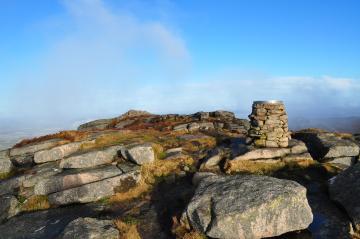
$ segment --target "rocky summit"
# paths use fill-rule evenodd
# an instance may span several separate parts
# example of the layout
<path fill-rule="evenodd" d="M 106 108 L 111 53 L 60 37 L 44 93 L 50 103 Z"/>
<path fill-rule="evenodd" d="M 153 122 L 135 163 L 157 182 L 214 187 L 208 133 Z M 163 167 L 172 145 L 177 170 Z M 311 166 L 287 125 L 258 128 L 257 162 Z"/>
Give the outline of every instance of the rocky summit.
<path fill-rule="evenodd" d="M 358 134 L 330 132 L 319 129 L 307 129 L 292 131 L 288 127 L 287 116 L 283 102 L 259 102 L 254 105 L 248 120 L 237 118 L 234 113 L 223 110 L 190 114 L 172 114 L 158 115 L 143 111 L 131 110 L 117 117 L 97 120 L 80 125 L 77 130 L 65 131 L 22 141 L 10 148 L 0 152 L 0 238 L 92 238 L 103 239 L 107 238 L 152 239 L 182 238 L 189 239 L 214 238 L 229 239 L 291 238 L 296 239 L 359 238 L 360 223 L 359 212 L 360 182 L 359 151 L 360 139 Z"/>

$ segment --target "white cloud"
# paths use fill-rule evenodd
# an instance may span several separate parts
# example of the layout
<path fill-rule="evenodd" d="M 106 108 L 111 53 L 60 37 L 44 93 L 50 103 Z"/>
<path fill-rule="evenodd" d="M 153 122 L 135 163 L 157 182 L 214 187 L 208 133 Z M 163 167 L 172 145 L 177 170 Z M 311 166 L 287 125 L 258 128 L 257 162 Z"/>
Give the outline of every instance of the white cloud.
<path fill-rule="evenodd" d="M 360 88 L 359 79 L 340 78 L 328 76 L 319 77 L 305 76 L 270 76 L 255 72 L 246 73 L 235 69 L 210 69 L 206 75 L 196 75 L 196 69 L 191 70 L 191 55 L 186 46 L 186 42 L 176 30 L 161 22 L 140 20 L 131 14 L 112 11 L 102 0 L 65 0 L 64 4 L 67 14 L 58 26 L 62 26 L 61 36 L 50 42 L 50 46 L 38 61 L 28 63 L 38 66 L 20 77 L 18 89 L 13 92 L 11 103 L 14 107 L 11 115 L 18 118 L 55 119 L 59 121 L 85 118 L 105 117 L 119 114 L 131 108 L 145 109 L 156 113 L 167 112 L 191 112 L 202 110 L 226 109 L 239 112 L 243 117 L 248 114 L 253 100 L 270 99 L 279 99 L 284 100 L 291 115 L 315 116 L 345 114 L 350 115 L 360 115 L 360 102 L 358 94 Z"/>

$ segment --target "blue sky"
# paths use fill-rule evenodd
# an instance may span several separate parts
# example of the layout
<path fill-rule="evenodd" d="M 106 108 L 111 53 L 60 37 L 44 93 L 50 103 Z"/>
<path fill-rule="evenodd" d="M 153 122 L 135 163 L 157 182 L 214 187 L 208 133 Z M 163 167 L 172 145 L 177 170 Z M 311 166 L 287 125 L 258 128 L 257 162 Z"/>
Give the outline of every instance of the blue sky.
<path fill-rule="evenodd" d="M 330 116 L 360 116 L 360 100 L 358 94 L 360 90 L 360 5 L 359 1 L 281 0 L 230 0 L 226 1 L 204 0 L 161 1 L 69 0 L 50 1 L 40 0 L 3 0 L 0 4 L 0 118 L 41 120 L 55 122 L 80 120 L 117 115 L 131 108 L 143 109 L 157 113 L 174 112 L 192 112 L 202 110 L 226 109 L 238 112 L 242 116 L 246 116 L 254 99 L 284 99 L 291 116 L 325 117 Z"/>

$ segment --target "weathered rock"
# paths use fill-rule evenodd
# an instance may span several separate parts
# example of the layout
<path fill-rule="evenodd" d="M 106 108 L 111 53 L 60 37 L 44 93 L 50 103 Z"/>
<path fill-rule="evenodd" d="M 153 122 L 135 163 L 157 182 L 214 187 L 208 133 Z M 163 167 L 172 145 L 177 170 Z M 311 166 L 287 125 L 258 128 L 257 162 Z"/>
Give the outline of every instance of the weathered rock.
<path fill-rule="evenodd" d="M 49 162 L 43 164 L 37 165 L 30 170 L 29 170 L 25 176 L 25 179 L 22 184 L 23 187 L 34 187 L 36 183 L 40 181 L 45 180 L 61 172 L 62 171 L 56 162 Z"/>
<path fill-rule="evenodd" d="M 236 157 L 232 160 L 250 160 L 265 159 L 278 158 L 283 157 L 291 152 L 289 148 L 250 148 L 250 150 L 244 154 Z"/>
<path fill-rule="evenodd" d="M 235 118 L 235 114 L 232 112 L 228 111 L 218 110 L 219 111 L 210 112 L 210 116 L 212 117 L 219 118 L 227 120 L 231 120 Z"/>
<path fill-rule="evenodd" d="M 312 213 L 307 201 L 305 188 L 296 182 L 263 176 L 247 175 L 237 175 L 233 176 L 215 176 L 205 177 L 199 184 L 186 210 L 187 217 L 194 228 L 204 233 L 208 236 L 214 238 L 232 239 L 239 238 L 260 238 L 277 236 L 290 231 L 300 230 L 307 228 L 313 219 Z"/>
<path fill-rule="evenodd" d="M 45 150 L 56 146 L 66 141 L 59 139 L 50 139 L 52 140 L 47 140 L 42 142 L 36 143 L 17 148 L 12 148 L 10 151 L 10 158 L 14 165 L 20 167 L 27 166 L 31 166 L 33 163 L 34 153 L 38 151 Z"/>
<path fill-rule="evenodd" d="M 124 174 L 114 177 L 88 184 L 58 192 L 49 195 L 48 198 L 51 205 L 63 205 L 75 203 L 86 203 L 96 201 L 106 197 L 112 196 L 114 194 L 119 191 L 125 191 L 134 186 L 139 182 L 140 178 L 140 172 L 135 171 L 128 173 Z"/>
<path fill-rule="evenodd" d="M 123 129 L 125 127 L 134 123 L 135 121 L 136 120 L 132 120 L 128 119 L 129 120 L 125 120 L 121 121 L 115 125 L 115 128 L 119 129 Z"/>
<path fill-rule="evenodd" d="M 140 166 L 131 162 L 125 161 L 127 162 L 122 162 L 117 164 L 117 166 L 123 173 L 127 173 L 133 171 L 138 171 L 140 170 Z"/>
<path fill-rule="evenodd" d="M 117 118 L 125 118 L 132 117 L 147 116 L 151 116 L 152 114 L 146 111 L 138 110 L 130 110 L 126 112 Z"/>
<path fill-rule="evenodd" d="M 93 218 L 79 218 L 69 223 L 59 237 L 59 238 L 64 239 L 73 239 L 77 238 L 88 239 L 117 239 L 119 236 L 119 231 L 115 228 L 114 223 L 110 220 L 101 220 Z"/>
<path fill-rule="evenodd" d="M 59 235 L 67 225 L 70 222 L 79 217 L 98 217 L 102 210 L 104 210 L 102 205 L 85 204 L 87 205 L 82 205 L 70 206 L 47 210 L 43 210 L 39 211 L 21 214 L 11 218 L 5 223 L 0 225 L 0 238 L 13 239 L 41 239 L 58 238 Z"/>
<path fill-rule="evenodd" d="M 204 130 L 209 130 L 214 129 L 214 124 L 211 122 L 200 122 L 199 125 L 199 129 Z"/>
<path fill-rule="evenodd" d="M 249 130 L 245 127 L 241 125 L 233 123 L 227 123 L 223 126 L 230 131 L 235 132 L 246 133 L 247 130 Z"/>
<path fill-rule="evenodd" d="M 212 150 L 211 150 L 209 154 L 209 157 L 205 158 L 205 159 L 201 166 L 201 169 L 205 169 L 214 167 L 218 166 L 221 161 L 223 158 L 225 154 L 224 150 L 221 148 L 216 148 Z"/>
<path fill-rule="evenodd" d="M 308 152 L 308 150 L 305 143 L 299 140 L 294 139 L 290 139 L 292 140 L 289 140 L 289 146 L 291 149 L 291 153 L 294 154 L 300 154 Z"/>
<path fill-rule="evenodd" d="M 356 157 L 338 157 L 340 158 L 328 159 L 326 162 L 328 163 L 344 165 L 344 166 L 348 167 L 356 163 L 357 160 Z"/>
<path fill-rule="evenodd" d="M 172 148 L 165 151 L 166 155 L 169 156 L 173 154 L 181 153 L 183 151 L 181 147 L 176 147 L 178 148 Z"/>
<path fill-rule="evenodd" d="M 0 196 L 0 222 L 11 217 L 15 216 L 19 211 L 18 207 L 17 207 L 19 203 L 17 199 L 14 196 L 10 195 L 3 195 L 5 196 Z M 0 236 L 1 238 L 1 234 Z"/>
<path fill-rule="evenodd" d="M 359 155 L 359 146 L 354 142 L 350 140 L 340 138 L 330 133 L 309 132 L 303 131 L 305 132 L 298 132 L 294 134 L 294 138 L 299 139 L 305 142 L 308 148 L 314 159 L 321 161 L 327 161 L 327 159 L 330 159 L 342 157 L 355 157 Z"/>
<path fill-rule="evenodd" d="M 173 130 L 176 131 L 187 131 L 188 129 L 188 124 L 179 124 L 181 125 L 177 125 L 173 127 Z"/>
<path fill-rule="evenodd" d="M 342 205 L 342 206 L 347 212 L 357 230 L 360 230 L 360 203 L 359 199 L 360 195 L 360 165 L 359 163 L 350 167 L 336 176 L 329 181 L 329 191 L 331 199 Z"/>
<path fill-rule="evenodd" d="M 189 157 L 189 156 L 181 152 L 177 152 L 166 156 L 164 159 L 165 160 L 170 160 L 181 159 L 185 159 Z"/>
<path fill-rule="evenodd" d="M 100 119 L 98 120 L 97 120 L 89 122 L 83 124 L 78 127 L 78 130 L 103 130 L 107 128 L 110 123 L 111 123 L 113 119 Z"/>
<path fill-rule="evenodd" d="M 196 186 L 204 179 L 207 177 L 211 177 L 213 176 L 217 177 L 218 176 L 214 173 L 210 172 L 197 172 L 193 175 L 192 180 L 192 184 Z"/>
<path fill-rule="evenodd" d="M 200 129 L 200 124 L 196 122 L 192 122 L 194 123 L 191 123 L 187 125 L 187 129 L 190 131 L 195 131 Z"/>
<path fill-rule="evenodd" d="M 114 161 L 115 157 L 118 155 L 118 151 L 119 151 L 124 147 L 120 146 L 114 146 L 110 147 L 105 149 L 106 150 L 94 151 L 74 156 L 72 156 L 65 158 L 60 161 L 60 167 L 63 168 L 87 168 L 96 166 L 101 165 L 108 164 Z"/>
<path fill-rule="evenodd" d="M 210 116 L 209 112 L 198 112 L 193 115 L 193 116 L 199 120 L 207 120 Z"/>
<path fill-rule="evenodd" d="M 71 143 L 59 146 L 46 150 L 39 151 L 34 154 L 34 162 L 37 163 L 43 163 L 52 161 L 56 161 L 68 156 L 76 152 L 80 149 L 82 142 L 74 142 L 76 143 Z"/>
<path fill-rule="evenodd" d="M 14 177 L 1 181 L 0 182 L 0 195 L 11 194 L 15 194 L 16 191 L 18 191 L 19 187 L 23 185 L 22 184 L 26 177 L 24 176 L 26 175 L 21 175 L 19 176 Z"/>
<path fill-rule="evenodd" d="M 283 157 L 282 160 L 287 163 L 293 162 L 306 161 L 312 161 L 313 159 L 310 154 L 311 153 L 301 153 L 299 154 L 290 154 Z"/>
<path fill-rule="evenodd" d="M 153 149 L 151 145 L 149 144 L 141 144 L 143 145 L 139 145 L 133 146 L 127 149 L 126 152 L 127 159 L 139 165 L 141 165 L 147 163 L 152 163 L 155 159 L 155 154 Z"/>
<path fill-rule="evenodd" d="M 102 167 L 84 170 L 74 170 L 69 172 L 65 172 L 49 178 L 45 180 L 40 181 L 35 185 L 34 192 L 37 195 L 46 195 L 52 193 L 62 191 L 71 188 L 77 187 L 86 184 L 117 176 L 123 172 L 114 165 L 109 165 Z"/>
<path fill-rule="evenodd" d="M 50 139 L 52 140 L 47 140 L 42 142 L 24 146 L 23 147 L 13 148 L 10 151 L 10 157 L 12 157 L 29 154 L 34 154 L 35 152 L 51 148 L 56 146 L 60 143 L 64 141 L 65 140 L 55 139 Z"/>
<path fill-rule="evenodd" d="M 13 164 L 12 163 L 10 160 L 9 154 L 9 150 L 2 150 L 4 151 L 0 151 L 0 176 L 1 174 L 3 175 L 7 174 L 11 172 L 13 168 Z"/>

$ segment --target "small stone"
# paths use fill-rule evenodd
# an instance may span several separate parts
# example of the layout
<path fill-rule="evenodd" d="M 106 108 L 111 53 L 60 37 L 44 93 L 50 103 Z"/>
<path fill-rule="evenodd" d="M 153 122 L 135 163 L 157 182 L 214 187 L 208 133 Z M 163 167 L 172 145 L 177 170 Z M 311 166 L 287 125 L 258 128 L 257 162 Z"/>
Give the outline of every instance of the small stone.
<path fill-rule="evenodd" d="M 128 156 L 129 160 L 130 160 L 139 165 L 145 164 L 146 163 L 150 163 L 154 162 L 155 158 L 155 154 L 153 149 L 151 145 L 149 144 L 141 144 L 143 145 L 139 145 L 131 147 L 132 148 L 127 149 L 126 153 Z"/>

